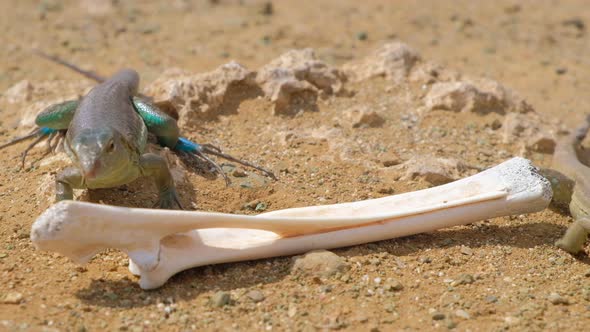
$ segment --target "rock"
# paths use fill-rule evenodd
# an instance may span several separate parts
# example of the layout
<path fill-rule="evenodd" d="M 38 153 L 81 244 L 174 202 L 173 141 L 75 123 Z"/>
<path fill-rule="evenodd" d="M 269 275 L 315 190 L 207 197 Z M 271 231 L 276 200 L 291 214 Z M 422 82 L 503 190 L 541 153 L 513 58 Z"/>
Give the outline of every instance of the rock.
<path fill-rule="evenodd" d="M 346 79 L 344 73 L 337 69 L 329 66 L 317 59 L 313 50 L 308 48 L 304 49 L 290 50 L 261 68 L 256 76 L 256 80 L 266 95 L 275 105 L 274 114 L 286 114 L 293 113 L 292 107 L 298 104 L 303 108 L 315 105 L 319 92 L 328 95 L 340 92 Z"/>
<path fill-rule="evenodd" d="M 10 292 L 6 294 L 2 300 L 1 303 L 6 304 L 20 304 L 24 298 L 22 294 L 17 292 Z"/>
<path fill-rule="evenodd" d="M 237 168 L 232 171 L 232 176 L 237 177 L 247 177 L 248 174 L 243 170 L 238 168 Z"/>
<path fill-rule="evenodd" d="M 302 256 L 296 256 L 294 259 L 294 263 L 292 269 L 292 273 L 300 274 L 317 277 L 329 277 L 334 275 L 337 273 L 341 273 L 346 271 L 350 268 L 346 263 L 343 258 L 329 251 L 323 250 L 318 250 L 316 251 L 312 251 L 307 253 Z"/>
<path fill-rule="evenodd" d="M 455 316 L 459 317 L 460 318 L 465 319 L 467 320 L 471 318 L 469 314 L 469 313 L 464 310 L 460 309 L 459 309 L 455 311 Z"/>
<path fill-rule="evenodd" d="M 247 297 L 251 299 L 254 303 L 257 303 L 263 301 L 265 298 L 264 294 L 260 291 L 256 290 L 253 290 L 247 293 Z"/>
<path fill-rule="evenodd" d="M 559 294 L 554 292 L 554 293 L 549 294 L 549 295 L 547 298 L 549 302 L 555 305 L 569 305 L 570 303 L 568 299 L 564 297 L 563 297 Z"/>
<path fill-rule="evenodd" d="M 261 14 L 265 16 L 269 16 L 273 15 L 274 11 L 274 9 L 273 5 L 271 1 L 267 1 L 262 4 L 260 8 L 260 14 Z"/>
<path fill-rule="evenodd" d="M 467 169 L 466 165 L 456 159 L 444 158 L 439 158 L 427 155 L 419 155 L 399 165 L 392 167 L 390 167 L 396 171 L 400 171 L 403 173 L 400 179 L 407 181 L 407 180 L 422 179 L 434 185 L 439 185 L 451 182 L 459 178 L 463 172 Z"/>
<path fill-rule="evenodd" d="M 404 286 L 403 285 L 399 280 L 395 279 L 389 279 L 389 277 L 384 286 L 384 289 L 388 291 L 399 291 L 403 290 Z"/>
<path fill-rule="evenodd" d="M 405 80 L 412 68 L 421 58 L 418 53 L 405 44 L 398 42 L 393 42 L 384 45 L 374 51 L 364 58 L 344 65 L 342 69 L 353 81 L 360 81 L 375 77 L 381 76 L 398 83 Z"/>
<path fill-rule="evenodd" d="M 526 141 L 528 148 L 533 151 L 546 154 L 553 154 L 554 150 L 555 150 L 556 142 L 554 138 L 550 133 L 546 132 L 538 132 L 537 134 Z"/>
<path fill-rule="evenodd" d="M 471 284 L 475 282 L 475 278 L 470 274 L 460 274 L 455 280 L 450 283 L 450 285 L 454 287 L 456 286 L 468 284 Z"/>
<path fill-rule="evenodd" d="M 210 304 L 216 307 L 222 307 L 231 303 L 231 297 L 229 293 L 222 291 L 220 291 L 216 293 L 210 298 Z"/>
<path fill-rule="evenodd" d="M 446 327 L 451 330 L 451 329 L 455 329 L 457 327 L 457 323 L 454 321 L 450 319 L 446 321 Z"/>
<path fill-rule="evenodd" d="M 504 321 L 507 325 L 512 326 L 518 325 L 521 321 L 521 319 L 517 317 L 511 316 L 506 316 L 505 318 L 504 316 Z"/>
<path fill-rule="evenodd" d="M 536 152 L 550 154 L 554 151 L 556 142 L 555 131 L 552 125 L 547 123 L 540 115 L 535 112 L 530 112 L 525 114 L 517 113 L 510 113 L 506 115 L 502 127 L 502 142 L 505 144 L 519 144 L 524 149 Z"/>
<path fill-rule="evenodd" d="M 435 311 L 431 313 L 431 316 L 433 320 L 442 320 L 446 318 L 446 315 L 443 313 L 436 311 Z"/>
<path fill-rule="evenodd" d="M 498 301 L 498 298 L 496 296 L 492 295 L 489 295 L 485 297 L 485 301 L 489 303 L 494 303 Z"/>
<path fill-rule="evenodd" d="M 473 254 L 473 250 L 470 248 L 466 246 L 461 245 L 460 251 L 463 255 L 467 255 L 469 256 Z"/>
<path fill-rule="evenodd" d="M 472 112 L 480 114 L 485 114 L 493 112 L 503 114 L 510 112 L 517 112 L 524 113 L 532 111 L 532 107 L 525 101 L 510 90 L 495 81 L 487 79 L 480 79 L 476 81 L 465 81 L 442 82 L 433 84 L 430 90 L 424 99 L 425 106 L 427 110 L 443 110 L 455 112 Z"/>
<path fill-rule="evenodd" d="M 110 15 L 114 10 L 114 1 L 110 0 L 81 0 L 80 5 L 81 9 L 89 15 L 95 17 L 104 17 Z"/>
<path fill-rule="evenodd" d="M 455 81 L 459 80 L 461 76 L 458 72 L 444 67 L 438 64 L 431 62 L 427 62 L 423 63 L 419 62 L 413 68 L 409 76 L 409 81 L 414 82 L 420 82 L 424 84 L 431 84 L 436 82 L 440 82 Z"/>
<path fill-rule="evenodd" d="M 381 127 L 385 123 L 385 119 L 376 112 L 370 110 L 366 107 L 362 107 L 356 108 L 349 109 L 343 112 L 343 120 L 349 123 L 352 128 L 364 128 L 368 127 L 372 128 Z"/>
<path fill-rule="evenodd" d="M 180 126 L 192 126 L 197 124 L 200 120 L 214 118 L 224 111 L 223 107 L 224 103 L 232 104 L 236 108 L 236 99 L 242 99 L 253 98 L 261 93 L 255 82 L 256 73 L 249 70 L 236 62 L 231 61 L 210 72 L 192 75 L 177 69 L 168 70 L 152 83 L 144 89 L 144 94 L 152 96 L 156 103 L 169 103 L 177 112 Z"/>

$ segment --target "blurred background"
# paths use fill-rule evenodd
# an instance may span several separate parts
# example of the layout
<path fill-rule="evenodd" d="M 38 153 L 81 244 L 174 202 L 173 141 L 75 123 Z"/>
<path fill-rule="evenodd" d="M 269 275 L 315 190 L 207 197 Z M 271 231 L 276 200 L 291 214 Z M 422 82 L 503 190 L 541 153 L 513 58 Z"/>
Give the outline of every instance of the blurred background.
<path fill-rule="evenodd" d="M 178 67 L 194 72 L 205 71 L 233 59 L 251 68 L 264 64 L 288 49 L 313 47 L 320 58 L 328 63 L 339 64 L 364 54 L 370 49 L 389 40 L 401 40 L 418 50 L 424 58 L 435 61 L 467 73 L 491 77 L 520 92 L 541 112 L 565 114 L 587 108 L 590 77 L 588 25 L 590 21 L 590 7 L 585 0 L 573 1 L 490 1 L 332 0 L 266 1 L 250 0 L 175 0 L 169 1 L 61 0 L 2 0 L 0 4 L 1 43 L 0 56 L 0 91 L 23 79 L 34 80 L 79 78 L 76 74 L 31 55 L 30 49 L 37 48 L 56 54 L 84 67 L 107 75 L 124 66 L 133 67 L 141 73 L 144 83 L 157 77 L 165 68 Z"/>

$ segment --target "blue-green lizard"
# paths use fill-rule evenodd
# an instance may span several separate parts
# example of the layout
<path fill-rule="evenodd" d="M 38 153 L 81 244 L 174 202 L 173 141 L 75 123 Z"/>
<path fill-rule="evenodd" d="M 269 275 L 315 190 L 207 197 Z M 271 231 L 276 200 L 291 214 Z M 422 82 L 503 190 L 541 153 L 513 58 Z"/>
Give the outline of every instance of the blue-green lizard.
<path fill-rule="evenodd" d="M 68 167 L 56 175 L 56 200 L 73 199 L 73 188 L 108 188 L 127 184 L 142 176 L 154 177 L 159 193 L 158 207 L 165 208 L 182 207 L 179 201 L 175 186 L 165 159 L 157 154 L 145 153 L 149 132 L 156 136 L 159 144 L 180 154 L 202 159 L 214 167 L 229 184 L 229 180 L 218 164 L 206 155 L 213 155 L 254 168 L 275 179 L 274 174 L 260 167 L 223 153 L 217 148 L 208 144 L 201 145 L 179 136 L 179 129 L 174 119 L 138 93 L 139 79 L 138 73 L 131 69 L 123 69 L 107 79 L 88 71 L 83 70 L 61 59 L 41 52 L 37 52 L 40 56 L 63 65 L 99 82 L 87 95 L 78 100 L 72 100 L 51 106 L 36 117 L 37 128 L 27 135 L 16 138 L 1 146 L 0 149 L 28 139 L 36 138 L 24 151 L 22 155 L 23 166 L 28 151 L 43 139 L 48 139 L 50 148 L 53 140 L 60 135 L 65 135 L 64 148 L 73 163 L 73 167 Z"/>

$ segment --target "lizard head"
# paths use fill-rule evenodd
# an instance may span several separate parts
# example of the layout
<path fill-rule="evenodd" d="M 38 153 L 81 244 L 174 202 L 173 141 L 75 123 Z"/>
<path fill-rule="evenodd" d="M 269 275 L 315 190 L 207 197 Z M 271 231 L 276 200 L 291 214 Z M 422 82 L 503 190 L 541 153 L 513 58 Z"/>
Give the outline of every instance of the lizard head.
<path fill-rule="evenodd" d="M 113 174 L 123 170 L 127 167 L 130 161 L 128 145 L 120 133 L 110 128 L 103 128 L 86 129 L 76 134 L 75 138 L 70 143 L 70 148 L 75 162 L 81 171 L 85 180 L 99 180 L 105 178 L 111 178 Z"/>

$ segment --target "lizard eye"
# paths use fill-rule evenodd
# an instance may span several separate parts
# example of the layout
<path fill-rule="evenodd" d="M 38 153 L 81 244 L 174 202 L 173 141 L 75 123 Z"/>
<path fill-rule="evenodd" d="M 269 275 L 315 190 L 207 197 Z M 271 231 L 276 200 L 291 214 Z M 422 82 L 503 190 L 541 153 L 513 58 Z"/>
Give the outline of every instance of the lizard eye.
<path fill-rule="evenodd" d="M 111 141 L 107 147 L 106 152 L 109 153 L 113 152 L 115 148 L 115 146 L 114 142 Z"/>

